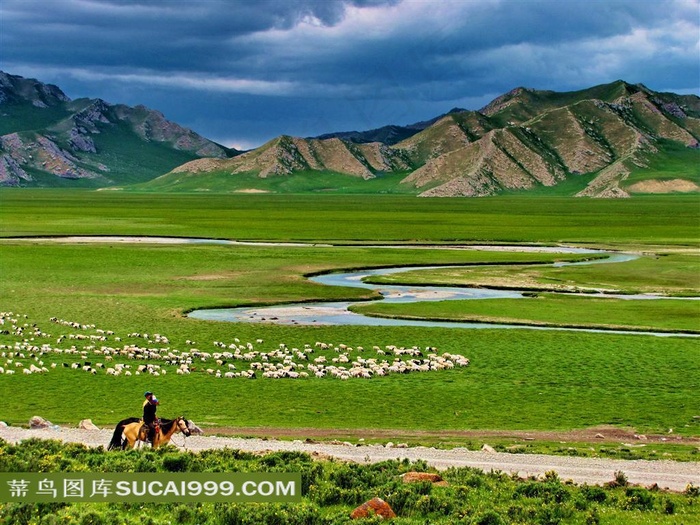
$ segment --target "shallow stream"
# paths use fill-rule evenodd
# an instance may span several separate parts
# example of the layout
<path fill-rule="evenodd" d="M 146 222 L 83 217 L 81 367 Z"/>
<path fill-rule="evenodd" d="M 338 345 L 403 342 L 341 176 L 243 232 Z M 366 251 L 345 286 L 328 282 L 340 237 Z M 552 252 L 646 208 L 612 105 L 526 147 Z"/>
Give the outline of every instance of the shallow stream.
<path fill-rule="evenodd" d="M 480 329 L 491 328 L 523 328 L 539 330 L 574 330 L 590 332 L 655 335 L 660 336 L 677 335 L 695 337 L 691 334 L 675 334 L 656 332 L 549 327 L 526 325 L 399 319 L 372 317 L 350 311 L 350 305 L 363 304 L 369 301 L 342 301 L 338 302 L 293 303 L 282 305 L 259 307 L 247 307 L 197 310 L 188 314 L 192 318 L 217 321 L 298 325 L 337 325 L 434 327 Z M 446 268 L 460 268 L 451 264 L 450 266 L 399 267 L 326 274 L 310 277 L 311 281 L 330 286 L 358 287 L 378 291 L 384 301 L 394 303 L 453 300 L 470 300 L 502 298 L 525 298 L 527 292 L 508 289 L 494 289 L 463 287 L 383 285 L 367 283 L 363 279 L 373 276 L 386 275 L 415 270 Z M 493 248 L 515 251 L 535 251 L 551 253 L 604 254 L 606 258 L 570 263 L 554 263 L 553 266 L 604 264 L 630 261 L 636 259 L 638 255 L 568 247 L 478 246 L 467 246 L 460 249 L 488 250 Z M 650 294 L 628 295 L 605 294 L 605 296 L 626 299 L 663 299 L 666 297 Z M 587 293 L 586 296 L 604 295 Z M 408 246 L 393 246 L 397 248 L 405 248 Z"/>
<path fill-rule="evenodd" d="M 272 306 L 207 309 L 194 310 L 187 315 L 192 318 L 214 321 L 303 325 L 409 326 L 482 329 L 489 328 L 512 328 L 542 330 L 564 330 L 608 333 L 687 337 L 699 337 L 692 334 L 536 326 L 528 325 L 396 319 L 367 316 L 349 311 L 351 305 L 366 303 L 369 301 L 343 301 L 338 302 L 294 303 Z M 343 273 L 333 273 L 310 277 L 311 281 L 330 286 L 358 287 L 377 291 L 386 302 L 408 302 L 500 298 L 525 298 L 527 292 L 508 289 L 492 289 L 463 287 L 379 285 L 363 282 L 366 277 L 392 274 L 420 269 L 459 268 L 459 264 L 447 266 L 412 266 L 365 270 Z M 554 267 L 616 263 L 630 261 L 640 257 L 634 254 L 561 246 L 511 245 L 448 245 L 363 245 L 362 248 L 403 249 L 437 249 L 586 254 L 607 256 L 586 261 L 553 263 Z M 107 236 L 84 236 L 62 237 L 7 239 L 12 240 L 67 242 L 72 243 L 124 243 L 253 245 L 258 246 L 326 247 L 334 246 L 329 244 L 254 242 L 214 239 L 161 237 Z M 652 294 L 628 295 L 606 294 L 607 298 L 660 300 L 668 297 Z M 588 292 L 586 296 L 597 296 Z"/>

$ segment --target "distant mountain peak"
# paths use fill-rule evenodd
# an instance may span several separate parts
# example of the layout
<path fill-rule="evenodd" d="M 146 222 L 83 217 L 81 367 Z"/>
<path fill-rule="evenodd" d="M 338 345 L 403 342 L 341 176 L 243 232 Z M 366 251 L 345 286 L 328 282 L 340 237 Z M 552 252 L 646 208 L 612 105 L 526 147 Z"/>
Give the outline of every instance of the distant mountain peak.
<path fill-rule="evenodd" d="M 379 142 L 389 145 L 394 145 L 406 139 L 427 128 L 446 116 L 457 113 L 461 113 L 468 110 L 456 107 L 445 113 L 440 115 L 429 120 L 418 122 L 404 126 L 396 125 L 389 125 L 361 132 L 357 131 L 336 132 L 324 134 L 316 137 L 308 137 L 324 140 L 324 139 L 337 138 L 360 144 L 365 143 Z"/>
<path fill-rule="evenodd" d="M 66 102 L 70 102 L 70 98 L 58 87 L 52 84 L 44 84 L 35 79 L 27 79 L 20 76 L 9 74 L 0 70 L 0 104 L 24 101 L 29 102 L 36 107 L 43 108 L 60 104 Z"/>
<path fill-rule="evenodd" d="M 100 186 L 151 179 L 188 160 L 204 156 L 227 157 L 237 152 L 214 143 L 192 131 L 167 120 L 162 113 L 141 105 L 134 107 L 110 103 L 101 99 L 82 99 L 72 100 L 56 86 L 0 71 L 0 185 L 52 185 L 54 179 L 58 185 L 65 185 L 64 181 L 75 181 L 81 185 Z"/>

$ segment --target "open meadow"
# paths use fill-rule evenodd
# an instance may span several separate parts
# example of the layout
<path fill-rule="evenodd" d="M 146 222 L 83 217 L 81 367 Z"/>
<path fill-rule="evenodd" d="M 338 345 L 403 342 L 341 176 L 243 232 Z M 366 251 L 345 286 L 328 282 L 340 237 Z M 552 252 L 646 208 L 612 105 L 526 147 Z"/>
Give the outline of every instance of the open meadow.
<path fill-rule="evenodd" d="M 12 312 L 26 327 L 21 338 L 10 333 L 0 336 L 7 347 L 27 338 L 34 345 L 77 349 L 85 354 L 47 353 L 41 360 L 58 365 L 44 374 L 0 375 L 0 395 L 14 400 L 21 391 L 23 402 L 6 404 L 0 417 L 13 424 L 23 424 L 35 414 L 65 425 L 87 417 L 104 426 L 138 413 L 144 389 L 158 391 L 164 415 L 184 414 L 207 427 L 290 429 L 314 428 L 357 439 L 373 429 L 425 433 L 427 442 L 455 441 L 450 432 L 469 430 L 572 430 L 611 425 L 639 432 L 698 436 L 700 427 L 697 399 L 700 357 L 697 339 L 587 332 L 352 326 L 287 326 L 199 321 L 183 315 L 197 308 L 350 299 L 377 299 L 377 293 L 357 288 L 321 286 L 303 276 L 341 269 L 408 265 L 528 263 L 524 266 L 475 266 L 476 280 L 492 271 L 510 271 L 511 285 L 518 275 L 511 268 L 533 271 L 533 263 L 582 259 L 581 254 L 561 254 L 379 247 L 370 244 L 560 243 L 673 255 L 644 258 L 644 275 L 619 269 L 639 262 L 560 268 L 574 284 L 580 269 L 582 286 L 590 284 L 593 269 L 624 289 L 649 289 L 662 275 L 673 274 L 678 291 L 697 294 L 697 237 L 699 210 L 695 198 L 676 197 L 610 201 L 522 198 L 472 200 L 365 197 L 124 195 L 112 192 L 5 191 L 0 195 L 2 236 L 101 235 L 164 236 L 334 244 L 330 246 L 54 242 L 5 239 L 0 246 L 2 312 Z M 237 342 L 257 353 L 310 348 L 305 365 L 322 355 L 331 363 L 341 345 L 354 351 L 348 360 L 378 358 L 377 349 L 413 348 L 468 357 L 469 367 L 341 381 L 325 377 L 255 381 L 222 377 L 228 371 L 240 372 L 245 363 L 218 365 L 212 355 Z M 518 323 L 538 322 L 547 314 L 563 324 L 585 323 L 697 332 L 697 301 L 630 301 L 546 296 L 537 301 L 513 300 L 502 309 L 521 311 Z M 108 376 L 101 367 L 94 375 L 81 370 L 85 363 L 138 365 L 123 352 L 105 362 L 100 347 L 120 350 L 127 346 L 209 354 L 188 376 L 175 373 L 180 363 L 162 356 L 153 361 L 167 373 Z M 443 309 L 486 308 L 490 301 L 453 301 L 410 305 L 411 315 Z M 653 303 L 657 309 L 643 317 L 629 307 L 646 308 Z M 103 340 L 69 339 L 96 335 L 111 331 Z M 49 320 L 53 318 L 86 326 L 78 329 Z M 538 308 L 538 302 L 555 302 L 554 308 Z M 154 341 L 153 333 L 167 337 L 167 343 Z M 34 324 L 42 335 L 30 337 Z M 367 308 L 390 307 L 376 302 Z"/>
<path fill-rule="evenodd" d="M 103 428 L 140 413 L 144 390 L 153 390 L 161 400 L 160 416 L 185 415 L 210 433 L 378 442 L 396 441 L 430 446 L 480 448 L 486 441 L 500 450 L 634 458 L 698 461 L 700 368 L 698 302 L 687 298 L 698 294 L 698 230 L 700 210 L 694 197 L 666 197 L 605 201 L 546 198 L 425 199 L 391 196 L 150 195 L 58 190 L 3 190 L 0 194 L 0 346 L 1 420 L 20 426 L 37 414 L 56 424 L 73 426 L 86 417 Z M 348 269 L 449 264 L 450 269 L 410 272 L 382 278 L 412 284 L 448 284 L 530 289 L 538 297 L 388 305 L 373 301 L 363 307 L 375 314 L 450 319 L 475 317 L 509 323 L 591 326 L 602 331 L 533 330 L 527 327 L 466 329 L 446 327 L 297 325 L 203 321 L 185 315 L 196 309 L 381 298 L 369 289 L 325 286 L 308 280 L 306 276 Z M 541 508 L 480 501 L 482 488 L 506 481 L 457 472 L 448 475 L 464 486 L 478 511 L 468 519 L 531 512 L 532 522 L 545 522 L 546 493 Z M 616 523 L 642 523 L 649 515 L 629 505 L 630 494 L 607 495 L 621 507 L 594 507 L 581 494 L 565 495 L 571 508 L 563 522 L 582 523 L 586 516 L 606 516 Z M 305 505 L 327 507 L 332 523 L 367 492 L 332 480 L 335 474 L 314 471 L 321 481 Z M 427 516 L 448 524 L 462 495 L 441 495 L 424 487 L 405 494 L 407 522 Z M 522 252 L 502 245 L 532 244 L 595 247 L 640 255 L 629 262 L 552 268 L 551 263 L 600 258 L 599 254 Z M 572 289 L 670 294 L 684 299 L 636 300 L 553 295 L 561 282 Z M 176 243 L 153 239 L 61 240 L 63 235 L 172 237 L 248 241 L 242 244 Z M 179 507 L 166 512 L 185 515 L 184 522 L 239 523 L 240 517 L 221 520 L 212 507 Z M 666 520 L 663 508 L 685 509 L 686 503 L 652 498 L 657 518 Z M 32 510 L 9 506 L 0 512 L 32 521 Z M 671 333 L 664 336 L 614 333 L 617 328 Z M 452 248 L 467 244 L 494 245 L 477 250 Z M 525 489 L 508 486 L 506 500 Z M 390 486 L 397 507 L 403 491 Z M 391 473 L 406 467 L 391 464 Z"/>

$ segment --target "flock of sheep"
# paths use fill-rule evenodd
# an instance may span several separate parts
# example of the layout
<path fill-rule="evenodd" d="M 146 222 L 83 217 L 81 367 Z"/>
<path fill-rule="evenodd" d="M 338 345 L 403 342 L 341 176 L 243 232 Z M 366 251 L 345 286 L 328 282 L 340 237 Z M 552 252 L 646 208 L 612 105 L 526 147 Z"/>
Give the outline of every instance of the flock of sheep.
<path fill-rule="evenodd" d="M 174 372 L 179 375 L 200 374 L 229 379 L 242 378 L 296 379 L 329 377 L 345 380 L 356 378 L 368 379 L 389 374 L 436 371 L 468 366 L 470 360 L 459 354 L 440 353 L 433 347 L 374 346 L 367 348 L 321 342 L 290 348 L 283 342 L 271 351 L 258 351 L 254 345 L 262 345 L 264 341 L 242 343 L 237 338 L 231 343 L 216 341 L 211 344 L 212 351 L 198 350 L 194 341 L 186 340 L 187 350 L 179 350 L 172 347 L 168 338 L 159 334 L 129 333 L 125 338 L 139 343 L 125 342 L 112 331 L 51 317 L 52 323 L 72 329 L 76 332 L 59 335 L 55 344 L 41 341 L 55 338 L 28 321 L 27 317 L 8 312 L 0 312 L 0 335 L 14 336 L 15 342 L 0 344 L 0 374 L 12 374 L 20 370 L 24 374 L 44 374 L 59 366 L 55 359 L 61 360 L 60 367 L 85 373 L 118 376 L 149 374 L 156 377 Z"/>

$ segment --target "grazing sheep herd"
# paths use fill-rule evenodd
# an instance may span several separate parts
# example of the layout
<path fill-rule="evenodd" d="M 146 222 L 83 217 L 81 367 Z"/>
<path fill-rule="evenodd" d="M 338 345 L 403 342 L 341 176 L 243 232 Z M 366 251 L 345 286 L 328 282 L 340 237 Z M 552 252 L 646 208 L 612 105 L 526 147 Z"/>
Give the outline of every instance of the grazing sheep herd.
<path fill-rule="evenodd" d="M 0 345 L 0 374 L 9 375 L 21 370 L 23 374 L 46 374 L 60 365 L 63 369 L 96 375 L 125 376 L 149 374 L 155 377 L 174 372 L 179 375 L 201 374 L 218 378 L 273 379 L 337 378 L 341 380 L 366 379 L 400 373 L 426 372 L 452 369 L 469 365 L 469 359 L 459 354 L 439 353 L 435 347 L 373 346 L 368 348 L 321 342 L 291 348 L 282 342 L 269 351 L 258 350 L 255 345 L 264 345 L 263 339 L 242 343 L 237 337 L 230 343 L 214 340 L 210 350 L 199 350 L 195 341 L 185 340 L 186 349 L 180 350 L 173 347 L 164 335 L 133 332 L 122 338 L 110 330 L 99 329 L 95 325 L 78 323 L 55 318 L 50 319 L 51 323 L 74 330 L 56 338 L 38 328 L 37 323 L 30 323 L 26 315 L 18 315 L 11 312 L 0 312 L 0 336 L 4 342 Z"/>

